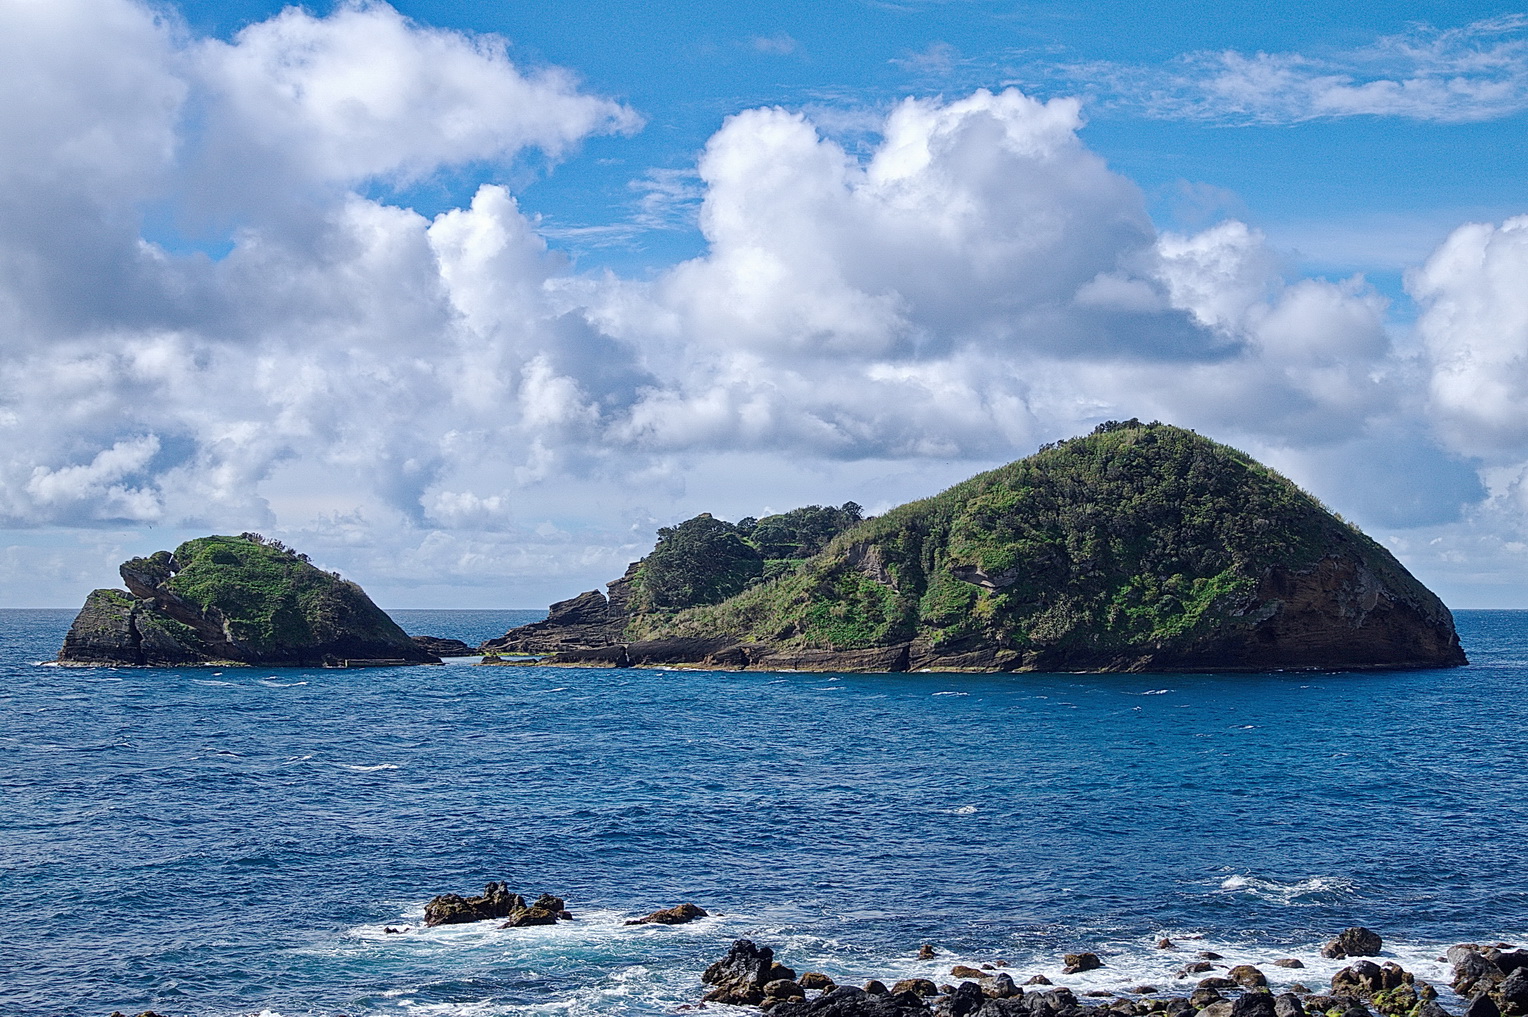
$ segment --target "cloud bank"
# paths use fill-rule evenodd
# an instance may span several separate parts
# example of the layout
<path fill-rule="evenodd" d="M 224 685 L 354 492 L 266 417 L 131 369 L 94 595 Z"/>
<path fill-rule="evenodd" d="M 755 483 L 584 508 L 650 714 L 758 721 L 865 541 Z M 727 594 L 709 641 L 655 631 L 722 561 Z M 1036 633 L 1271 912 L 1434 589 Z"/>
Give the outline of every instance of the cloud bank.
<path fill-rule="evenodd" d="M 1444 31 L 1420 24 L 1407 33 L 1381 38 L 1364 48 L 1315 54 L 1223 51 L 1187 53 L 1164 67 L 1101 62 L 1080 63 L 1058 69 L 1062 78 L 1107 103 L 1159 117 L 1231 124 L 1286 124 L 1357 116 L 1396 117 L 1447 124 L 1498 119 L 1528 109 L 1528 16 L 1504 15 Z"/>
<path fill-rule="evenodd" d="M 1081 142 L 1079 102 L 981 90 L 955 100 L 910 98 L 888 111 L 869 154 L 853 155 L 803 113 L 777 108 L 745 109 L 721 123 L 696 165 L 705 253 L 640 280 L 576 271 L 501 181 L 518 160 L 574 158 L 581 139 L 640 129 L 636 111 L 586 91 L 567 71 L 518 68 L 503 40 L 421 27 L 380 3 L 345 4 L 324 18 L 292 8 L 225 41 L 205 38 L 131 0 L 63 1 L 0 9 L 0 331 L 0 524 L 12 532 L 275 531 L 402 599 L 473 587 L 472 600 L 524 605 L 612 575 L 664 524 L 704 508 L 735 515 L 850 498 L 879 509 L 1116 416 L 1160 417 L 1245 446 L 1388 527 L 1447 526 L 1469 505 L 1506 507 L 1523 484 L 1528 432 L 1511 409 L 1527 384 L 1526 221 L 1463 226 L 1409 281 L 1423 311 L 1415 341 L 1398 348 L 1383 299 L 1361 279 L 1287 278 L 1265 237 L 1235 220 L 1189 236 L 1157 232 L 1139 190 Z M 426 217 L 395 196 L 408 184 L 473 167 L 484 181 L 467 205 Z M 207 229 L 228 239 L 209 253 L 150 240 L 154 218 L 169 215 L 183 236 Z M 13 550 L 5 565 L 18 577 L 42 567 L 46 554 Z"/>

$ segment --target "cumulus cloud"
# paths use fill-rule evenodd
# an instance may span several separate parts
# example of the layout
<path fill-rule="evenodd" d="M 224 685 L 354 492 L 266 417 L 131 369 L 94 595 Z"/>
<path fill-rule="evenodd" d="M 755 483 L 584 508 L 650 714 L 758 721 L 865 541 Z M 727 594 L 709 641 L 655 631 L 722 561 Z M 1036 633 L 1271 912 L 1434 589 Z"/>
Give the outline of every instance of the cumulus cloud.
<path fill-rule="evenodd" d="M 1521 456 L 1528 441 L 1528 422 L 1522 411 L 1528 392 L 1528 227 L 1528 217 L 1516 217 L 1498 225 L 1476 223 L 1459 227 L 1408 280 L 1408 289 L 1423 309 L 1417 326 L 1431 364 L 1430 393 L 1433 408 L 1455 448 L 1485 457 Z"/>
<path fill-rule="evenodd" d="M 1355 116 L 1390 116 L 1449 123 L 1496 119 L 1528 109 L 1528 17 L 1507 14 L 1447 30 L 1419 25 L 1406 33 L 1383 37 L 1360 49 L 1313 54 L 1222 51 L 1187 53 L 1165 67 L 1096 62 L 1060 68 L 1059 76 L 1111 103 L 1162 117 L 1226 123 L 1282 124 Z"/>
<path fill-rule="evenodd" d="M 742 514 L 850 498 L 881 508 L 1115 416 L 1161 417 L 1243 444 L 1315 484 L 1339 486 L 1355 464 L 1426 461 L 1451 478 L 1446 492 L 1390 487 L 1360 508 L 1389 525 L 1438 524 L 1481 493 L 1458 456 L 1497 456 L 1491 496 L 1505 505 L 1524 434 L 1510 414 L 1527 339 L 1522 222 L 1464 228 L 1412 277 L 1424 361 L 1396 353 L 1383 300 L 1363 279 L 1290 278 L 1265 236 L 1234 220 L 1186 235 L 1158 233 L 1139 190 L 1081 142 L 1079 102 L 981 90 L 952 100 L 909 98 L 884 113 L 866 150 L 854 155 L 813 115 L 773 107 L 742 111 L 721 123 L 692 172 L 648 178 L 669 202 L 697 208 L 704 253 L 641 279 L 575 271 L 489 168 L 468 205 L 427 216 L 375 188 L 477 164 L 502 171 L 532 148 L 557 158 L 590 134 L 634 129 L 636 113 L 583 90 L 566 72 L 517 68 L 502 41 L 421 27 L 381 3 L 344 4 L 324 18 L 292 8 L 225 41 L 201 39 L 131 0 L 0 7 L 2 88 L 0 219 L 0 522 L 9 527 L 261 529 L 293 538 L 328 566 L 364 570 L 394 591 L 514 582 L 519 605 L 615 575 L 660 525 L 701 509 Z M 164 202 L 235 226 L 223 255 L 177 254 L 145 239 L 140 209 Z M 122 541 L 100 539 L 90 552 L 121 558 Z M 1448 427 L 1449 453 L 1432 438 L 1433 417 Z"/>

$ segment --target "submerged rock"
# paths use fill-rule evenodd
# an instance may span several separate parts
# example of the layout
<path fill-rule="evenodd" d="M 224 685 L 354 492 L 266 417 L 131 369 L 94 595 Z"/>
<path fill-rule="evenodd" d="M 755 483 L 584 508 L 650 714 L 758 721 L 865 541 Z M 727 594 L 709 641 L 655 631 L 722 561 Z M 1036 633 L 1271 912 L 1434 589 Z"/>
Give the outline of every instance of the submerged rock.
<path fill-rule="evenodd" d="M 625 925 L 659 924 L 668 925 L 684 924 L 708 916 L 708 912 L 693 903 L 683 903 L 673 907 L 656 911 L 646 916 L 625 921 Z"/>
<path fill-rule="evenodd" d="M 57 660 L 63 664 L 164 667 L 211 663 L 274 666 L 316 666 L 329 662 L 349 661 L 366 665 L 438 663 L 437 657 L 414 642 L 353 583 L 317 568 L 285 546 L 249 534 L 241 537 L 209 536 L 182 543 L 173 554 L 166 551 L 124 562 L 119 571 L 128 590 L 100 589 L 91 593 L 67 634 Z"/>

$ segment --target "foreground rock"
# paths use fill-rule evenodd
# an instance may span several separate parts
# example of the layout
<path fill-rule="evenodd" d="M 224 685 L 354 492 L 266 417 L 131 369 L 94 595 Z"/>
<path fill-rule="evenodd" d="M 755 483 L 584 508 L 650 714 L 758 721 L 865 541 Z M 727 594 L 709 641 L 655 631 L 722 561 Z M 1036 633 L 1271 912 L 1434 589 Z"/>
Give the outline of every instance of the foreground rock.
<path fill-rule="evenodd" d="M 1446 957 L 1452 964 L 1452 986 L 1455 992 L 1472 1001 L 1468 1017 L 1521 1017 L 1528 1014 L 1528 950 L 1514 950 L 1503 945 L 1489 946 L 1463 944 L 1450 948 Z"/>
<path fill-rule="evenodd" d="M 1117 422 L 841 531 L 809 557 L 769 559 L 745 529 L 704 515 L 660 533 L 658 546 L 611 585 L 608 599 L 594 590 L 555 605 L 547 621 L 516 629 L 484 647 L 546 655 L 548 663 L 593 666 L 681 666 L 823 671 L 1255 671 L 1296 668 L 1450 667 L 1466 663 L 1448 609 L 1384 548 L 1335 516 L 1291 483 L 1237 451 L 1177 427 Z"/>
<path fill-rule="evenodd" d="M 126 561 L 119 569 L 127 590 L 102 589 L 92 592 L 68 632 L 57 660 L 63 664 L 161 667 L 206 664 L 244 664 L 268 666 L 370 665 L 439 663 L 439 658 L 410 639 L 356 584 L 312 566 L 305 557 L 252 533 L 239 537 L 213 536 L 187 541 L 176 549 Z"/>
<path fill-rule="evenodd" d="M 693 903 L 684 903 L 673 907 L 656 911 L 644 917 L 628 920 L 624 924 L 629 926 L 647 924 L 655 924 L 672 925 L 683 924 L 708 916 L 708 912 Z"/>
<path fill-rule="evenodd" d="M 503 882 L 489 882 L 480 895 L 469 897 L 452 894 L 437 895 L 425 905 L 426 926 L 461 924 L 488 920 L 507 919 L 501 928 L 547 925 L 573 918 L 566 910 L 565 900 L 545 893 L 529 905 L 522 895 L 510 892 Z"/>
<path fill-rule="evenodd" d="M 1197 988 L 1187 997 L 1164 996 L 1156 986 L 1140 985 L 1116 991 L 1096 989 L 1078 995 L 1037 975 L 1021 987 L 995 962 L 977 967 L 958 963 L 949 970 L 958 984 L 938 984 L 926 978 L 903 978 L 888 989 L 884 981 L 872 978 L 861 987 L 836 985 L 829 975 L 810 971 L 797 979 L 794 972 L 778 962 L 772 949 L 739 939 L 725 957 L 708 968 L 703 980 L 712 987 L 705 1000 L 760 1008 L 774 1017 L 1116 1017 L 1452 1017 L 1431 986 L 1392 962 L 1379 964 L 1359 958 L 1333 976 L 1330 993 L 1313 994 L 1302 986 L 1274 995 L 1257 967 L 1232 964 L 1237 979 L 1218 979 L 1222 988 Z M 1472 1002 L 1464 1017 L 1523 1017 L 1528 1014 L 1528 957 L 1469 945 L 1449 951 L 1456 965 L 1478 955 L 1500 970 L 1503 955 L 1510 972 Z M 1091 971 L 1104 965 L 1081 968 L 1082 955 L 1066 955 L 1065 965 Z M 1362 947 L 1369 941 L 1350 940 L 1350 945 Z"/>
<path fill-rule="evenodd" d="M 702 982 L 713 987 L 703 996 L 704 1001 L 726 1003 L 736 1005 L 758 1005 L 764 1001 L 764 986 L 772 980 L 770 976 L 774 966 L 773 948 L 756 946 L 751 940 L 741 939 L 735 942 L 725 957 L 709 966 L 702 976 Z"/>

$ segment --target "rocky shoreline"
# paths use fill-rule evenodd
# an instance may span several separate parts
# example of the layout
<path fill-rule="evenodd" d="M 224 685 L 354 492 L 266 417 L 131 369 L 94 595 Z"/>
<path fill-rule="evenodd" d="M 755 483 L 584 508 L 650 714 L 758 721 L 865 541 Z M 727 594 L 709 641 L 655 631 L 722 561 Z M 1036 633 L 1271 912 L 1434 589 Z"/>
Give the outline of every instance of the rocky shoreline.
<path fill-rule="evenodd" d="M 1391 961 L 1380 964 L 1364 958 L 1377 956 L 1383 947 L 1380 935 L 1357 926 L 1334 937 L 1322 950 L 1323 957 L 1353 961 L 1332 976 L 1329 987 L 1314 989 L 1298 983 L 1288 991 L 1274 995 L 1265 974 L 1252 964 L 1230 964 L 1223 975 L 1211 974 L 1222 955 L 1202 950 L 1178 972 L 1179 980 L 1201 975 L 1189 992 L 1142 985 L 1078 993 L 1039 974 L 1019 985 L 1000 959 L 977 967 L 957 964 L 950 969 L 950 981 L 939 983 L 927 978 L 903 978 L 890 984 L 874 978 L 859 986 L 837 984 L 827 973 L 812 971 L 800 974 L 775 959 L 773 948 L 738 939 L 726 955 L 708 967 L 701 979 L 709 988 L 700 1003 L 679 1009 L 702 1009 L 711 1003 L 756 1007 L 774 1017 L 1149 1017 L 1376 1017 L 1521 1017 L 1528 1014 L 1528 952 L 1506 944 L 1458 944 L 1446 952 L 1453 971 L 1450 987 L 1466 1004 L 1457 1014 L 1440 1004 L 1438 989 Z M 1107 965 L 1096 953 L 1065 954 L 1063 971 L 1069 974 L 1098 970 Z M 1279 968 L 1305 968 L 1304 962 L 1293 957 L 1273 961 Z M 925 945 L 919 956 L 929 960 L 936 956 L 931 945 Z M 1158 949 L 1177 949 L 1171 941 L 1161 940 Z"/>
<path fill-rule="evenodd" d="M 1347 962 L 1324 984 L 1287 983 L 1285 992 L 1273 992 L 1267 974 L 1256 964 L 1162 938 L 1155 946 L 1167 956 L 1183 956 L 1172 984 L 1121 984 L 1114 988 L 1073 989 L 1042 974 L 1025 976 L 1004 959 L 953 964 L 942 978 L 909 976 L 906 971 L 845 985 L 827 971 L 797 971 L 777 958 L 775 948 L 742 938 L 702 973 L 700 999 L 676 1007 L 681 1012 L 718 1006 L 754 1008 L 773 1017 L 1201 1017 L 1528 1017 L 1528 951 L 1507 943 L 1458 943 L 1436 960 L 1450 966 L 1448 989 L 1454 1008 L 1442 1004 L 1439 989 L 1392 960 L 1377 961 L 1385 947 L 1381 936 L 1368 928 L 1351 926 L 1330 939 L 1320 950 L 1321 959 Z M 506 919 L 500 928 L 546 925 L 573 918 L 562 898 L 543 893 L 532 905 L 501 883 L 489 883 L 478 896 L 438 895 L 425 908 L 426 926 Z M 623 921 L 624 926 L 685 924 L 710 915 L 691 902 Z M 1109 971 L 1108 954 L 1079 952 L 1062 956 L 1062 977 Z M 1303 971 L 1308 965 L 1300 957 L 1288 956 L 1262 962 L 1271 968 Z M 916 954 L 920 962 L 938 960 L 942 953 L 926 942 Z"/>
<path fill-rule="evenodd" d="M 1323 984 L 1286 983 L 1285 991 L 1275 992 L 1259 965 L 1164 938 L 1155 947 L 1166 955 L 1183 957 L 1172 985 L 1130 984 L 1123 974 L 1117 988 L 1097 987 L 1097 973 L 1110 971 L 1110 955 L 1091 952 L 1063 954 L 1061 976 L 1088 974 L 1092 989 L 1057 984 L 1044 974 L 1026 975 L 1003 958 L 952 964 L 944 977 L 909 976 L 906 970 L 843 985 L 828 971 L 797 971 L 777 958 L 776 949 L 740 938 L 700 975 L 693 1002 L 676 1004 L 672 1012 L 756 1012 L 773 1017 L 1528 1017 L 1528 951 L 1505 942 L 1456 944 L 1436 960 L 1449 966 L 1447 1007 L 1438 988 L 1391 960 L 1378 961 L 1384 945 L 1380 935 L 1364 927 L 1348 927 L 1320 949 L 1322 959 L 1347 962 Z M 424 927 L 494 921 L 502 930 L 545 926 L 575 920 L 561 897 L 543 893 L 531 903 L 501 882 L 489 882 L 479 895 L 442 894 L 431 898 L 424 907 Z M 712 916 L 705 909 L 687 902 L 620 922 L 622 926 L 681 925 Z M 1304 970 L 1309 966 L 1297 956 L 1261 961 L 1270 968 Z M 919 963 L 954 957 L 926 942 L 916 954 Z M 386 934 L 405 934 L 416 930 L 388 925 Z M 162 1017 L 148 1010 L 138 1017 Z"/>

